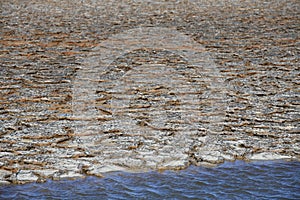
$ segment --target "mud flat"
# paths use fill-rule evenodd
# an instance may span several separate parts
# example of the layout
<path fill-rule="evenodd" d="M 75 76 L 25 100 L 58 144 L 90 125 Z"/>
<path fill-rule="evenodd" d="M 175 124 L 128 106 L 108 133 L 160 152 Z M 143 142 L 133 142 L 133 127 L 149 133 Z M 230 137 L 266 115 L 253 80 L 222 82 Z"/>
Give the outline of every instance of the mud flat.
<path fill-rule="evenodd" d="M 5 0 L 1 2 L 0 107 L 0 184 L 35 182 L 42 182 L 48 179 L 80 178 L 89 175 L 101 176 L 107 171 L 145 171 L 149 170 L 182 169 L 190 165 L 202 165 L 213 166 L 227 161 L 242 160 L 271 160 L 275 159 L 300 160 L 299 113 L 299 28 L 300 4 L 295 0 L 266 2 L 262 1 L 191 1 L 100 1 L 33 1 Z"/>

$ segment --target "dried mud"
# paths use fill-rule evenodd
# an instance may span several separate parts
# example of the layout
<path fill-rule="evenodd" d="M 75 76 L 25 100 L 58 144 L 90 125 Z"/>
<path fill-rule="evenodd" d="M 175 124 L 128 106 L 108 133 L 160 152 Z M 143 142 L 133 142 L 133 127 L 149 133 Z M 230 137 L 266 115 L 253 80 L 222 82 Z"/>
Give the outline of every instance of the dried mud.
<path fill-rule="evenodd" d="M 152 170 L 181 169 L 191 165 L 216 165 L 226 160 L 293 159 L 300 160 L 299 115 L 299 28 L 300 5 L 297 0 L 279 1 L 213 1 L 207 0 L 181 1 L 87 1 L 36 1 L 2 0 L 0 25 L 1 31 L 0 45 L 0 178 L 1 184 L 33 182 L 42 182 L 48 179 L 78 178 L 87 175 L 102 176 L 106 171 L 123 170 L 135 171 Z"/>

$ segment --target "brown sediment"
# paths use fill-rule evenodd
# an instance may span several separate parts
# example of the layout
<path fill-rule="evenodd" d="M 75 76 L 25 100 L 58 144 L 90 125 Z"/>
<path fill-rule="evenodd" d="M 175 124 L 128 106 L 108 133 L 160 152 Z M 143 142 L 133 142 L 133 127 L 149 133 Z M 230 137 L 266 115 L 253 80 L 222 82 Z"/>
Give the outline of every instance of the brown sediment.
<path fill-rule="evenodd" d="M 214 0 L 185 1 L 176 4 L 172 1 L 158 3 L 138 1 L 118 1 L 110 0 L 98 2 L 64 0 L 59 2 L 39 1 L 1 0 L 0 65 L 0 169 L 8 173 L 1 173 L 0 180 L 12 183 L 21 183 L 68 176 L 69 172 L 97 175 L 113 170 L 149 170 L 182 169 L 191 164 L 197 165 L 218 164 L 228 160 L 242 159 L 246 160 L 261 159 L 300 159 L 299 112 L 299 26 L 300 6 L 297 0 L 267 2 L 246 0 L 241 2 Z M 138 27 L 141 33 L 146 30 L 162 42 L 169 36 L 161 38 L 150 30 L 160 30 L 163 35 L 173 29 L 185 42 L 188 37 L 192 42 L 178 45 L 164 44 L 164 48 L 138 46 L 144 42 L 150 44 L 148 40 L 135 41 L 132 37 L 139 36 Z M 102 56 L 115 50 L 105 42 L 122 47 L 123 53 L 111 61 Z M 178 53 L 187 51 L 198 54 L 198 66 Z M 75 84 L 83 82 L 80 95 L 76 97 Z M 85 82 L 93 84 L 95 90 L 92 95 L 88 92 L 91 88 Z M 84 70 L 92 70 L 85 77 Z M 88 115 L 90 109 L 97 114 Z M 129 51 L 128 46 L 138 48 Z"/>

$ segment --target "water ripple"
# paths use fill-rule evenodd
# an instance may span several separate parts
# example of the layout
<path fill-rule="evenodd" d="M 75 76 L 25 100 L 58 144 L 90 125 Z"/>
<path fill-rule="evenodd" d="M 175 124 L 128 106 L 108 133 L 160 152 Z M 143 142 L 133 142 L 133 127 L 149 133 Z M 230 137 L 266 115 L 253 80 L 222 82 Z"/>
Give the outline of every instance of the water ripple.
<path fill-rule="evenodd" d="M 82 179 L 75 180 L 49 181 L 41 184 L 33 183 L 22 185 L 12 185 L 0 186 L 0 199 L 84 199 L 86 200 L 91 199 L 300 199 L 300 162 L 286 162 L 282 161 L 278 162 L 264 162 L 246 163 L 241 161 L 237 161 L 232 163 L 228 162 L 214 168 L 197 167 L 192 166 L 185 170 L 179 171 L 166 171 L 162 173 L 157 172 L 137 173 L 117 172 L 107 174 L 105 178 L 89 177 Z"/>

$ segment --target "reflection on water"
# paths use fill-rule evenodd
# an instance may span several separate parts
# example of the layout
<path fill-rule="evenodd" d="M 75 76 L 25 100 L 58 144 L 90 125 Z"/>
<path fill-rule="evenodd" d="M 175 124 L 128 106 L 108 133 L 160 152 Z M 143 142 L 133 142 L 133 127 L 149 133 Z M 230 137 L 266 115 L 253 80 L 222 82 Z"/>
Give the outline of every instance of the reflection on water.
<path fill-rule="evenodd" d="M 107 174 L 105 178 L 89 177 L 78 180 L 48 181 L 46 183 L 38 184 L 34 183 L 22 185 L 16 185 L 0 186 L 0 199 L 102 199 L 300 199 L 300 162 L 292 162 L 276 161 L 246 163 L 242 161 L 237 161 L 233 163 L 228 162 L 214 168 L 197 167 L 193 166 L 181 171 L 166 171 L 161 173 L 157 172 L 137 173 L 116 172 Z"/>

